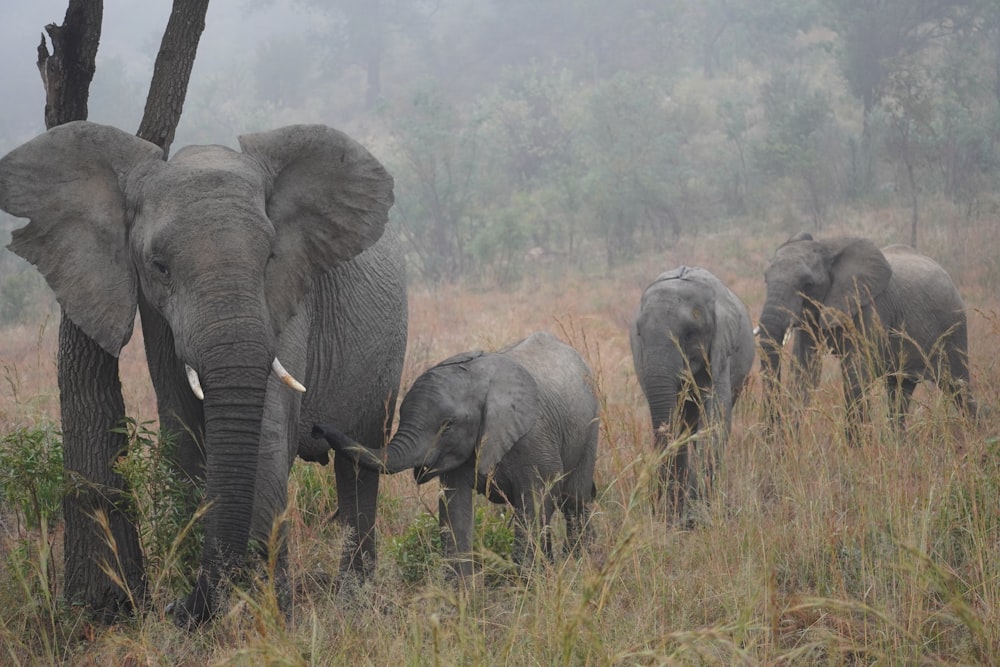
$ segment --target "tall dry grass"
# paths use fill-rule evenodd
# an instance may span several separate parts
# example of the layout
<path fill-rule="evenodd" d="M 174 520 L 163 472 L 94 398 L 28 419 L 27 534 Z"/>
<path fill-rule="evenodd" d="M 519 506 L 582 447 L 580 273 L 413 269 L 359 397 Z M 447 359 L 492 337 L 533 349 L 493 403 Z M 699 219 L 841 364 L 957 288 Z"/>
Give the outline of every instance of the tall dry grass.
<path fill-rule="evenodd" d="M 584 558 L 540 562 L 520 576 L 493 577 L 464 592 L 437 575 L 417 585 L 406 584 L 383 548 L 376 578 L 353 597 L 331 591 L 342 538 L 332 518 L 336 508 L 332 471 L 297 463 L 290 485 L 291 569 L 297 588 L 287 623 L 266 584 L 234 595 L 230 612 L 201 632 L 190 634 L 174 627 L 162 610 L 177 591 L 156 589 L 150 613 L 122 626 L 100 627 L 38 594 L 58 575 L 58 531 L 44 541 L 52 550 L 26 548 L 11 534 L 3 536 L 7 574 L 0 588 L 0 664 L 130 664 L 515 665 L 774 664 L 985 664 L 1000 661 L 1000 451 L 996 408 L 977 424 L 965 420 L 935 388 L 919 388 L 902 439 L 876 419 L 865 446 L 853 449 L 844 439 L 844 410 L 837 366 L 828 360 L 818 392 L 800 414 L 798 429 L 769 440 L 764 435 L 759 377 L 755 370 L 736 416 L 705 524 L 690 532 L 671 529 L 651 507 L 651 481 L 656 464 L 647 410 L 632 369 L 627 330 L 642 289 L 660 272 L 682 263 L 703 265 L 719 275 L 758 315 L 763 300 L 763 268 L 785 233 L 767 232 L 686 238 L 661 256 L 646 256 L 611 274 L 599 267 L 530 266 L 522 283 L 514 289 L 412 288 L 410 342 L 404 389 L 428 366 L 460 350 L 499 347 L 543 328 L 574 345 L 595 369 L 602 407 L 593 546 Z M 948 268 L 968 300 L 974 390 L 982 406 L 996 406 L 999 392 L 1000 266 L 991 224 L 954 221 L 952 226 L 925 230 L 928 252 Z M 56 416 L 54 323 L 0 335 L 5 381 L 0 394 L 0 428 Z M 385 480 L 378 521 L 383 543 L 407 530 L 419 514 L 436 510 L 436 483 L 417 488 L 407 474 Z M 122 363 L 127 405 L 138 420 L 153 418 L 155 407 L 138 344 L 133 344 Z M 890 213 L 858 216 L 823 234 L 860 233 L 885 242 L 904 237 L 907 219 Z"/>

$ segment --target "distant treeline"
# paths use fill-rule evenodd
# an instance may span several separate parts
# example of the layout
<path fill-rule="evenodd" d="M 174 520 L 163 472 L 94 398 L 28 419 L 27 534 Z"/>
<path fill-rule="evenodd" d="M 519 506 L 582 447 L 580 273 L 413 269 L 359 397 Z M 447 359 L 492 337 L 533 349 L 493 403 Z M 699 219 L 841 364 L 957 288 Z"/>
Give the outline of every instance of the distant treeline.
<path fill-rule="evenodd" d="M 469 279 L 505 282 L 517 280 L 526 262 L 546 260 L 619 264 L 646 248 L 663 248 L 681 233 L 778 223 L 820 229 L 846 206 L 903 206 L 912 213 L 911 242 L 918 242 L 925 201 L 947 202 L 971 219 L 1000 211 L 1000 4 L 992 0 L 531 0 L 302 0 L 312 16 L 298 33 L 260 43 L 256 52 L 192 83 L 177 144 L 230 142 L 238 133 L 297 122 L 325 122 L 358 135 L 397 178 L 394 216 L 405 232 L 414 276 L 430 282 Z M 111 63 L 94 78 L 91 118 L 125 127 L 141 108 L 145 83 L 130 80 L 122 63 Z"/>

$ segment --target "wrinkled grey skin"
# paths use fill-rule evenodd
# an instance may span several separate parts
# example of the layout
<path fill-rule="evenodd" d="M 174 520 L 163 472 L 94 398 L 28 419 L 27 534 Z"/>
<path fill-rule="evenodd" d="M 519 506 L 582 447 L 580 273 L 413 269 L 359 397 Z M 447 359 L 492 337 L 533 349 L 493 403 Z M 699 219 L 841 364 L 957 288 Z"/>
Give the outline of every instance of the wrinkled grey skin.
<path fill-rule="evenodd" d="M 780 347 L 790 327 L 794 332 L 794 353 L 797 367 L 792 386 L 807 392 L 819 382 L 820 350 L 827 346 L 841 361 L 847 412 L 847 435 L 850 442 L 858 444 L 858 426 L 869 421 L 869 407 L 864 399 L 864 389 L 875 379 L 884 378 L 895 426 L 902 431 L 910 398 L 918 382 L 932 378 L 965 411 L 974 416 L 977 408 L 970 391 L 967 352 L 967 327 L 964 302 L 947 272 L 931 259 L 902 244 L 879 249 L 869 240 L 854 237 L 817 240 L 802 232 L 780 246 L 766 271 L 767 295 L 759 323 L 763 373 L 768 382 L 780 382 Z"/>
<path fill-rule="evenodd" d="M 598 405 L 590 369 L 577 352 L 548 333 L 536 333 L 511 347 L 494 353 L 472 352 L 456 355 L 429 369 L 418 378 L 402 401 L 397 432 L 384 449 L 368 449 L 348 438 L 331 425 L 316 424 L 313 434 L 325 438 L 332 449 L 355 458 L 360 466 L 390 474 L 411 468 L 419 484 L 439 476 L 444 490 L 438 513 L 447 556 L 458 556 L 457 569 L 462 577 L 470 576 L 473 520 L 472 489 L 484 494 L 493 502 L 509 502 L 516 511 L 515 561 L 522 562 L 529 557 L 526 529 L 538 524 L 546 528 L 557 504 L 567 520 L 567 545 L 575 551 L 586 536 L 589 507 L 594 495 L 593 475 L 598 439 Z M 542 548 L 551 553 L 546 530 Z"/>
<path fill-rule="evenodd" d="M 112 127 L 80 122 L 59 126 L 9 153 L 0 163 L 0 207 L 31 222 L 14 233 L 11 249 L 37 266 L 53 289 L 67 316 L 114 357 L 131 336 L 136 310 L 140 310 L 162 428 L 178 435 L 178 463 L 183 472 L 202 482 L 211 505 L 206 516 L 202 559 L 196 586 L 186 599 L 174 606 L 180 623 L 206 621 L 217 609 L 219 586 L 244 560 L 250 544 L 266 544 L 274 520 L 287 506 L 287 478 L 295 455 L 326 463 L 327 450 L 318 450 L 309 435 L 312 422 L 337 416 L 358 439 L 379 440 L 395 401 L 406 342 L 407 316 L 404 267 L 393 233 L 383 234 L 393 200 L 393 179 L 365 149 L 344 134 L 323 126 L 294 126 L 240 137 L 241 153 L 221 146 L 188 146 L 165 163 L 158 147 Z M 335 463 L 341 516 L 353 532 L 341 568 L 360 572 L 374 557 L 374 524 L 378 477 L 340 458 Z M 308 390 L 302 395 L 279 381 L 269 368 L 275 356 Z M 196 400 L 185 378 L 185 363 L 199 373 L 205 400 Z M 66 553 L 66 559 L 88 558 L 90 554 Z"/>
<path fill-rule="evenodd" d="M 649 405 L 656 451 L 665 451 L 677 438 L 681 440 L 675 455 L 668 457 L 661 468 L 661 482 L 666 488 L 670 516 L 690 524 L 689 504 L 700 497 L 706 482 L 710 483 L 717 460 L 729 437 L 733 407 L 740 394 L 754 359 L 755 343 L 748 311 L 744 303 L 712 273 L 703 268 L 682 266 L 662 274 L 644 290 L 639 308 L 631 328 L 630 339 L 636 375 Z M 693 462 L 692 443 L 697 443 L 706 470 L 704 477 L 697 476 Z M 709 430 L 706 438 L 691 438 L 704 429 Z"/>

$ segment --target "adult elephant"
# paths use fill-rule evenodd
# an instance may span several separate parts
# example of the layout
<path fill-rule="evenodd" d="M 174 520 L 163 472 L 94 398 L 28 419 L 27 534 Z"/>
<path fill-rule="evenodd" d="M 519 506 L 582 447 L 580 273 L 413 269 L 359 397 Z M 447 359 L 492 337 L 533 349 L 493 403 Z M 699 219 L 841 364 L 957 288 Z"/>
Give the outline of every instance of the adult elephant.
<path fill-rule="evenodd" d="M 593 477 L 598 441 L 599 407 L 591 371 L 578 352 L 549 333 L 540 332 L 498 352 L 466 352 L 444 360 L 419 376 L 401 403 L 398 430 L 386 447 L 371 450 L 347 437 L 332 425 L 316 424 L 313 435 L 324 438 L 333 449 L 356 460 L 359 466 L 389 474 L 412 469 L 418 484 L 440 477 L 444 491 L 439 504 L 439 517 L 446 554 L 459 557 L 456 570 L 464 577 L 470 575 L 473 519 L 472 489 L 476 489 L 495 503 L 511 503 L 518 518 L 515 528 L 515 562 L 524 563 L 530 555 L 527 530 L 539 523 L 546 528 L 557 505 L 566 519 L 568 550 L 577 551 L 586 534 L 589 507 L 594 495 Z M 549 532 L 545 530 L 541 546 L 550 555 Z"/>
<path fill-rule="evenodd" d="M 636 374 L 649 406 L 656 450 L 664 451 L 679 437 L 676 453 L 669 457 L 660 468 L 661 485 L 666 487 L 670 516 L 691 524 L 688 503 L 699 498 L 704 482 L 692 470 L 690 447 L 696 433 L 705 428 L 709 429 L 705 455 L 706 476 L 710 482 L 717 459 L 729 437 L 733 407 L 740 394 L 753 362 L 755 346 L 748 310 L 744 303 L 714 275 L 704 268 L 682 266 L 659 275 L 643 292 L 638 311 L 631 327 L 630 340 Z"/>
<path fill-rule="evenodd" d="M 873 380 L 884 377 L 895 426 L 902 430 L 911 394 L 921 380 L 931 378 L 953 397 L 960 408 L 973 416 L 977 408 L 970 391 L 967 352 L 967 326 L 964 302 L 947 272 L 931 259 L 904 245 L 891 245 L 881 249 L 867 239 L 850 237 L 817 240 L 803 231 L 780 246 L 766 271 L 767 296 L 759 321 L 763 370 L 772 393 L 780 379 L 780 347 L 790 329 L 794 331 L 794 354 L 798 368 L 796 384 L 807 391 L 819 383 L 819 351 L 827 346 L 841 361 L 847 410 L 847 437 L 855 445 L 860 437 L 858 426 L 871 419 L 863 393 Z M 774 402 L 770 401 L 771 419 L 775 421 Z"/>
<path fill-rule="evenodd" d="M 166 163 L 158 147 L 115 128 L 84 122 L 61 125 L 19 147 L 0 160 L 0 207 L 31 222 L 15 232 L 9 248 L 38 266 L 56 295 L 66 315 L 105 351 L 116 357 L 131 335 L 136 312 L 139 308 L 162 427 L 178 437 L 177 462 L 182 472 L 204 483 L 207 509 L 200 569 L 192 592 L 174 607 L 179 623 L 204 622 L 218 609 L 220 585 L 241 565 L 251 543 L 266 544 L 274 521 L 287 505 L 287 479 L 295 454 L 325 463 L 328 453 L 315 447 L 308 427 L 317 420 L 339 418 L 356 437 L 375 442 L 383 436 L 398 388 L 406 342 L 407 314 L 404 265 L 393 233 L 383 234 L 393 200 L 393 180 L 378 161 L 349 136 L 324 126 L 293 126 L 240 137 L 241 153 L 222 146 L 187 146 Z M 338 458 L 335 465 L 340 514 L 351 531 L 341 563 L 342 571 L 363 572 L 375 556 L 374 521 L 379 477 Z M 66 563 L 92 557 L 67 544 Z"/>

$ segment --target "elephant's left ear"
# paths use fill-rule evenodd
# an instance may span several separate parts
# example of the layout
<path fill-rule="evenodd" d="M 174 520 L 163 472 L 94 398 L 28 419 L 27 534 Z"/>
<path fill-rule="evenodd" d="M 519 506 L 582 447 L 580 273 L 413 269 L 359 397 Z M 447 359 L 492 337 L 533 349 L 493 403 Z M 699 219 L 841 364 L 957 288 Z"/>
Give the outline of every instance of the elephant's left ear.
<path fill-rule="evenodd" d="M 824 300 L 824 304 L 846 313 L 856 313 L 859 308 L 869 303 L 878 296 L 888 287 L 893 271 L 881 250 L 871 240 L 860 238 L 844 238 L 824 241 L 832 261 L 830 270 L 831 282 L 830 288 Z"/>
<path fill-rule="evenodd" d="M 267 268 L 267 292 L 272 311 L 287 309 L 274 315 L 279 322 L 285 320 L 315 279 L 336 264 L 353 258 L 375 243 L 382 235 L 394 199 L 392 178 L 385 169 L 365 148 L 342 132 L 320 125 L 294 125 L 266 132 L 240 136 L 239 141 L 243 152 L 258 162 L 265 170 L 267 214 L 275 228 L 274 255 Z"/>
<path fill-rule="evenodd" d="M 477 363 L 491 364 L 491 377 L 484 403 L 479 437 L 480 447 L 478 453 L 477 471 L 482 475 L 488 475 L 517 442 L 525 436 L 539 418 L 539 390 L 536 382 L 529 372 L 517 362 L 499 355 L 487 355 Z"/>

